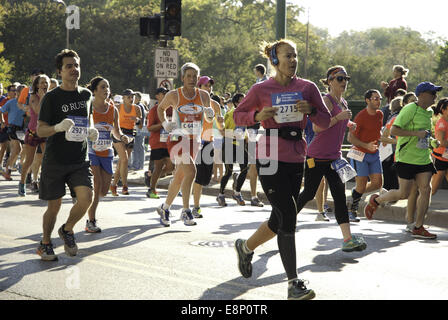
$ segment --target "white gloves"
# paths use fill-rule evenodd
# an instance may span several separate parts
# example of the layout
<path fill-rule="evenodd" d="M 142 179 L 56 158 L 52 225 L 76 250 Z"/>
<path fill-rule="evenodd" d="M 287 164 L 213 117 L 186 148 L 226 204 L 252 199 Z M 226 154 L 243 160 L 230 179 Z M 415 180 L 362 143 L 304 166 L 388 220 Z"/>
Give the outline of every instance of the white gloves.
<path fill-rule="evenodd" d="M 59 123 L 54 126 L 55 131 L 57 132 L 61 132 L 68 131 L 71 127 L 75 125 L 74 121 L 68 118 L 66 118 Z"/>
<path fill-rule="evenodd" d="M 213 108 L 210 107 L 206 107 L 204 110 L 204 112 L 207 118 L 212 119 L 214 117 L 215 113 L 213 109 Z"/>
<path fill-rule="evenodd" d="M 88 140 L 89 140 L 93 142 L 97 141 L 99 136 L 99 133 L 97 129 L 95 128 L 89 128 L 88 133 Z"/>
<path fill-rule="evenodd" d="M 172 122 L 165 121 L 162 123 L 162 127 L 168 132 L 170 132 L 177 128 L 177 126 L 176 122 Z"/>

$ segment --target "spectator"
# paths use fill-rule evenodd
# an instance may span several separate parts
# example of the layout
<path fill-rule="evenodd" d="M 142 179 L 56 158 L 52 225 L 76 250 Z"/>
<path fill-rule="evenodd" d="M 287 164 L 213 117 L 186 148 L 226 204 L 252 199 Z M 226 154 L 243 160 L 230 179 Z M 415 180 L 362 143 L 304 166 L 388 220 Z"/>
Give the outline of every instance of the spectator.
<path fill-rule="evenodd" d="M 264 81 L 268 79 L 266 73 L 266 67 L 262 64 L 258 64 L 254 67 L 254 71 L 256 78 L 257 78 L 256 83 Z"/>
<path fill-rule="evenodd" d="M 387 98 L 389 103 L 395 96 L 396 91 L 401 88 L 407 91 L 407 83 L 405 79 L 403 78 L 407 77 L 409 70 L 400 65 L 395 65 L 393 68 L 393 80 L 392 80 L 388 83 L 384 81 L 381 82 L 381 86 L 384 91 L 384 94 Z"/>

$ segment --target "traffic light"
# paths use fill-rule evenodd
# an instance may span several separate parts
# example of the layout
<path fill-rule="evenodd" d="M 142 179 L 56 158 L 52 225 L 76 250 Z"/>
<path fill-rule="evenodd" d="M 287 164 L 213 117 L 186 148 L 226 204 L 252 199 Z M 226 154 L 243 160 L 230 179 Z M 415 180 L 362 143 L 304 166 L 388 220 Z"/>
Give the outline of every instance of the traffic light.
<path fill-rule="evenodd" d="M 143 36 L 152 36 L 156 39 L 159 39 L 160 35 L 160 31 L 161 19 L 160 14 L 156 14 L 155 16 L 145 17 L 141 17 L 140 20 L 140 35 Z"/>
<path fill-rule="evenodd" d="M 164 12 L 164 31 L 163 33 L 169 37 L 180 36 L 181 34 L 181 0 L 161 0 L 161 11 Z"/>

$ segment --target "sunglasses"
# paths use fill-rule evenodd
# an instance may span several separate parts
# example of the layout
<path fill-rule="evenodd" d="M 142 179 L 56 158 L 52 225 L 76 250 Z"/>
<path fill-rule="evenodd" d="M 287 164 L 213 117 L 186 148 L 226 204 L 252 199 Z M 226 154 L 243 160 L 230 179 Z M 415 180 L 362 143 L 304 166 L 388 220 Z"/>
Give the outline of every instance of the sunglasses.
<path fill-rule="evenodd" d="M 10 89 L 12 90 L 9 90 L 9 92 L 16 92 L 18 90 L 14 89 Z"/>
<path fill-rule="evenodd" d="M 348 82 L 349 80 L 350 82 L 351 77 L 347 76 L 339 76 L 335 77 L 331 77 L 330 80 L 336 79 L 338 82 L 342 82 L 344 80 Z"/>

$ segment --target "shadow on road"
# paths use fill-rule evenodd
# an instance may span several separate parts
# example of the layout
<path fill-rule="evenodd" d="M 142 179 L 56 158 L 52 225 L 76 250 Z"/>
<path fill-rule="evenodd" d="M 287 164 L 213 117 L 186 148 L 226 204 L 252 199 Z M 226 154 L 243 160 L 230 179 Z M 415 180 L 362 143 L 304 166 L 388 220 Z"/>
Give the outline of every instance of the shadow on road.
<path fill-rule="evenodd" d="M 137 238 L 149 230 L 153 229 L 162 228 L 159 223 L 148 225 L 139 225 L 120 227 L 105 229 L 102 233 L 94 234 L 89 234 L 82 232 L 75 234 L 77 244 L 80 249 L 77 256 L 69 257 L 63 252 L 63 242 L 58 238 L 52 238 L 55 250 L 58 255 L 60 261 L 42 261 L 36 253 L 37 246 L 41 238 L 42 234 L 36 234 L 17 239 L 18 240 L 32 240 L 36 243 L 0 249 L 0 257 L 12 253 L 20 253 L 26 255 L 31 255 L 29 259 L 23 262 L 2 264 L 3 260 L 0 260 L 0 291 L 4 291 L 18 283 L 26 276 L 44 271 L 59 271 L 75 265 L 81 262 L 87 257 L 97 254 L 134 245 L 153 238 L 169 234 L 192 232 L 171 230 L 143 237 Z M 91 242 L 92 238 L 108 242 L 86 248 L 83 244 Z"/>

